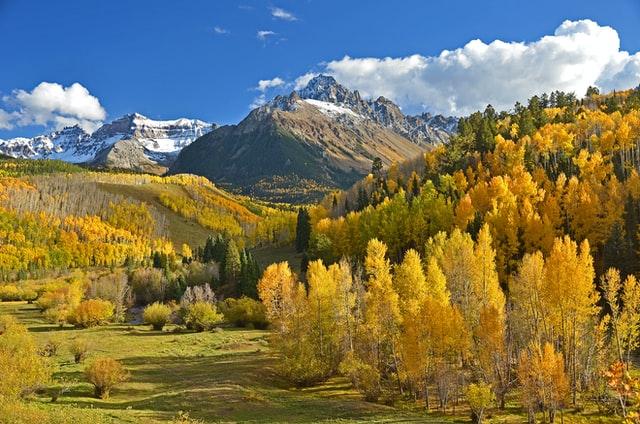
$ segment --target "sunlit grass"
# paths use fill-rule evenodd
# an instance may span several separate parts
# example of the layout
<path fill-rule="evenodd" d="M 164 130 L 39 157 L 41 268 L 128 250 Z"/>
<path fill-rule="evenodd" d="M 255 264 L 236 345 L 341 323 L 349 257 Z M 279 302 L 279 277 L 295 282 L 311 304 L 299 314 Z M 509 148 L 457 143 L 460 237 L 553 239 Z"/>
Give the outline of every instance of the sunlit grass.
<path fill-rule="evenodd" d="M 40 407 L 54 410 L 65 408 L 89 408 L 104 414 L 105 419 L 120 423 L 153 423 L 168 422 L 181 411 L 188 412 L 190 417 L 208 422 L 317 422 L 321 421 L 346 422 L 361 420 L 369 422 L 423 422 L 428 415 L 419 411 L 399 410 L 386 406 L 364 402 L 359 394 L 353 390 L 344 378 L 333 379 L 317 387 L 297 390 L 280 378 L 274 370 L 277 359 L 268 347 L 268 331 L 225 328 L 220 331 L 197 333 L 180 331 L 176 326 L 167 326 L 164 331 L 153 331 L 150 326 L 112 325 L 87 329 L 77 329 L 67 326 L 60 328 L 44 322 L 37 307 L 23 302 L 0 303 L 0 314 L 13 314 L 30 329 L 38 344 L 42 346 L 53 336 L 62 339 L 62 345 L 53 360 L 57 382 L 49 388 L 49 394 L 40 396 L 35 402 Z M 92 398 L 93 389 L 84 376 L 84 367 L 98 356 L 109 356 L 122 362 L 131 375 L 130 380 L 113 389 L 110 398 L 105 400 Z M 68 350 L 69 342 L 78 337 L 86 339 L 91 347 L 85 363 L 76 364 Z M 56 403 L 51 403 L 51 393 L 60 388 L 63 383 L 71 386 L 71 390 L 59 397 Z"/>

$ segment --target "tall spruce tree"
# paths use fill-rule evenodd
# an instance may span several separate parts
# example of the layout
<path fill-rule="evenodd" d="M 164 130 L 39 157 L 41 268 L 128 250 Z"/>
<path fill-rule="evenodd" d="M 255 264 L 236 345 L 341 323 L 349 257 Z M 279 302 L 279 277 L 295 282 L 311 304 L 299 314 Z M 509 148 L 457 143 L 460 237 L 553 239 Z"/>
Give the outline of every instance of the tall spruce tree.
<path fill-rule="evenodd" d="M 300 253 L 308 250 L 309 245 L 309 241 L 311 233 L 311 221 L 310 216 L 306 208 L 300 208 L 297 216 L 296 233 L 296 237 L 295 241 L 296 251 Z"/>

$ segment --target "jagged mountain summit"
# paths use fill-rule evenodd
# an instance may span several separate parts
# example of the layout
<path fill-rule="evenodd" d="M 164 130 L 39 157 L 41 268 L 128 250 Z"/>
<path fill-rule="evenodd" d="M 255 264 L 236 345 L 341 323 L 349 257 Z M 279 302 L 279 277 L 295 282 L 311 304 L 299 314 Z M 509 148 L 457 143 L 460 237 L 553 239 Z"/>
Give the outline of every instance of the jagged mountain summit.
<path fill-rule="evenodd" d="M 0 140 L 0 152 L 12 157 L 36 159 L 40 158 L 55 159 L 73 163 L 100 165 L 150 172 L 163 173 L 175 159 L 181 149 L 203 135 L 215 129 L 217 125 L 198 120 L 181 118 L 176 120 L 160 121 L 153 120 L 134 112 L 102 126 L 91 135 L 78 126 L 68 127 L 50 134 L 30 138 L 16 138 L 8 140 Z"/>
<path fill-rule="evenodd" d="M 458 118 L 452 117 L 445 117 L 441 115 L 432 116 L 429 112 L 415 116 L 406 116 L 394 102 L 381 96 L 376 99 L 363 100 L 358 91 L 351 91 L 341 85 L 331 76 L 320 75 L 310 80 L 306 87 L 296 93 L 299 98 L 308 102 L 313 100 L 341 106 L 354 112 L 358 115 L 381 125 L 403 136 L 416 143 L 439 144 L 448 140 L 449 136 L 457 127 Z M 289 103 L 281 97 L 277 97 L 270 103 L 277 107 L 280 103 L 284 111 Z"/>
<path fill-rule="evenodd" d="M 417 117 L 405 116 L 397 105 L 382 97 L 375 100 L 364 100 L 357 91 L 352 91 L 339 84 L 333 77 L 321 75 L 312 79 L 305 88 L 285 96 L 278 96 L 265 105 L 255 109 L 238 125 L 223 126 L 209 133 L 183 149 L 168 173 L 192 173 L 204 176 L 215 182 L 244 193 L 279 201 L 313 201 L 332 189 L 348 187 L 370 172 L 373 160 L 378 156 L 386 166 L 393 161 L 402 162 L 416 157 L 436 145 L 447 141 L 450 133 L 457 127 L 457 119 L 425 114 Z"/>

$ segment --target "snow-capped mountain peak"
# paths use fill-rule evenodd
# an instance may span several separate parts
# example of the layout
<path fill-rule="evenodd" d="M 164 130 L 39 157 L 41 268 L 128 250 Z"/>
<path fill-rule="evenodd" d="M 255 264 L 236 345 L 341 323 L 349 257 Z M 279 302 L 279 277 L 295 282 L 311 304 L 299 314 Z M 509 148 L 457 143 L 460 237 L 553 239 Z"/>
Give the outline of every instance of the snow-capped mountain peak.
<path fill-rule="evenodd" d="M 133 147 L 143 151 L 144 155 L 152 162 L 169 163 L 174 159 L 182 148 L 201 136 L 215 129 L 217 125 L 194 119 L 181 118 L 174 120 L 155 121 L 138 113 L 132 113 L 100 126 L 93 134 L 89 134 L 77 126 L 65 128 L 47 135 L 43 135 L 32 138 L 16 138 L 8 140 L 0 140 L 0 152 L 16 158 L 41 158 L 56 159 L 74 163 L 95 163 L 100 161 L 95 158 L 104 156 L 117 142 L 126 141 L 131 142 Z"/>
<path fill-rule="evenodd" d="M 355 126 L 359 120 L 365 119 L 382 126 L 416 143 L 438 144 L 446 141 L 451 133 L 455 131 L 457 124 L 457 118 L 440 116 L 432 117 L 429 113 L 416 116 L 408 116 L 403 113 L 399 106 L 392 101 L 382 96 L 375 99 L 363 99 L 357 90 L 351 91 L 337 82 L 332 76 L 318 75 L 310 80 L 305 88 L 292 92 L 289 96 L 277 96 L 265 106 L 293 113 L 302 104 L 314 106 L 321 113 L 331 119 L 338 120 L 352 120 Z"/>

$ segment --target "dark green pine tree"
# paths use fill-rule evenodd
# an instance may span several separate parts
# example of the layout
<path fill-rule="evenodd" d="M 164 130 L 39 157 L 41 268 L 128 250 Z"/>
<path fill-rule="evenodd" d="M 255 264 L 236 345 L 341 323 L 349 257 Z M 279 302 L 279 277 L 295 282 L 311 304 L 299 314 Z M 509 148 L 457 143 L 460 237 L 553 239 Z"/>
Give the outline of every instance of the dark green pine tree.
<path fill-rule="evenodd" d="M 296 237 L 295 241 L 296 251 L 300 253 L 306 251 L 309 246 L 309 240 L 311 233 L 311 220 L 308 212 L 306 208 L 300 208 L 298 212 L 297 218 L 296 231 Z"/>
<path fill-rule="evenodd" d="M 370 200 L 369 196 L 367 192 L 363 187 L 359 187 L 358 192 L 357 202 L 357 206 L 356 211 L 360 211 L 366 208 L 370 204 Z"/>
<path fill-rule="evenodd" d="M 157 251 L 154 253 L 153 260 L 153 267 L 159 269 L 163 269 L 163 270 L 167 268 L 168 260 L 168 258 L 166 254 Z"/>
<path fill-rule="evenodd" d="M 206 241 L 204 249 L 202 253 L 201 262 L 206 263 L 210 262 L 214 260 L 214 243 L 213 239 L 210 235 Z"/>
<path fill-rule="evenodd" d="M 228 244 L 229 241 L 222 234 L 218 234 L 213 244 L 213 259 L 217 262 L 222 264 L 224 262 L 226 255 Z"/>
<path fill-rule="evenodd" d="M 224 263 L 224 275 L 225 279 L 221 282 L 229 288 L 229 293 L 236 297 L 239 297 L 240 291 L 241 258 L 236 243 L 232 239 L 227 242 L 227 248 Z"/>
<path fill-rule="evenodd" d="M 257 282 L 260 277 L 260 269 L 257 262 L 249 252 L 245 249 L 243 249 L 240 257 L 241 259 L 240 286 L 240 296 L 246 296 L 254 299 L 258 299 L 257 288 Z"/>

